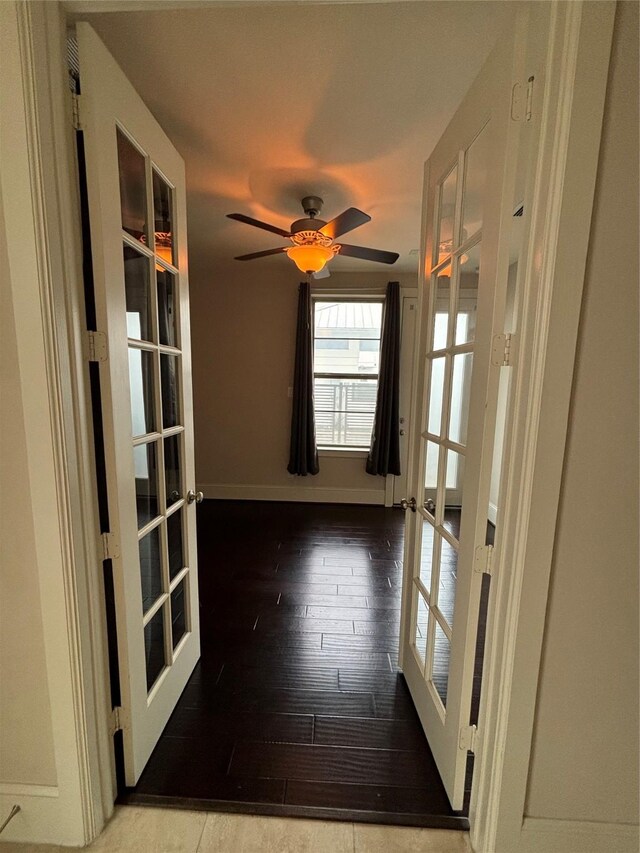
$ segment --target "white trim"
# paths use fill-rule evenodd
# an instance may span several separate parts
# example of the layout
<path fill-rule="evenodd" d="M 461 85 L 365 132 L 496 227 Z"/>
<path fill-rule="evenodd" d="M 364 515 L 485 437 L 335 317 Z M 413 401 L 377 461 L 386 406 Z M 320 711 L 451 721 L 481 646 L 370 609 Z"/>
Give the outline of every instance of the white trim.
<path fill-rule="evenodd" d="M 489 522 L 495 526 L 497 522 L 498 506 L 492 502 L 489 502 L 488 508 L 488 512 L 487 517 Z"/>
<path fill-rule="evenodd" d="M 369 447 L 365 449 L 343 448 L 330 448 L 318 448 L 318 454 L 319 458 L 361 458 L 366 459 L 370 451 Z"/>
<path fill-rule="evenodd" d="M 498 513 L 496 551 L 489 607 L 485 670 L 478 729 L 480 733 L 470 811 L 471 841 L 477 853 L 512 853 L 520 851 L 541 654 L 579 320 L 605 98 L 615 3 L 574 3 L 531 4 L 532 25 L 549 27 L 547 54 L 538 58 L 544 85 L 534 87 L 534 109 L 540 136 L 532 184 L 526 190 L 525 211 L 530 211 L 529 240 L 520 270 L 520 344 L 509 404 Z"/>
<path fill-rule="evenodd" d="M 60 795 L 59 787 L 55 786 L 28 784 L 5 782 L 0 782 L 0 797 L 18 797 L 22 798 L 29 797 L 35 797 L 58 798 Z"/>
<path fill-rule="evenodd" d="M 521 843 L 517 853 L 601 853 L 605 850 L 609 853 L 637 853 L 639 846 L 639 831 L 638 826 L 608 822 L 575 821 L 534 818 L 524 818 L 522 829 Z"/>
<path fill-rule="evenodd" d="M 207 499 L 269 501 L 324 503 L 379 505 L 384 505 L 385 497 L 385 489 L 365 489 L 311 486 L 287 486 L 224 484 L 212 484 L 198 483 L 197 489 L 203 492 Z"/>

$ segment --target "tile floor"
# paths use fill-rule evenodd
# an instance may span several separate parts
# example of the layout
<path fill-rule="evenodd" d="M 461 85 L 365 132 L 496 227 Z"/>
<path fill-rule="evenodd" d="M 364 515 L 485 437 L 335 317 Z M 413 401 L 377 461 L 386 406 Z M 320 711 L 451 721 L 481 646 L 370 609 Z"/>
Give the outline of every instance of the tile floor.
<path fill-rule="evenodd" d="M 390 853 L 471 853 L 468 833 L 451 830 L 410 828 L 274 817 L 267 817 L 129 806 L 119 806 L 101 836 L 86 850 L 104 853 Z M 70 849 L 59 846 L 0 843 L 0 853 L 61 853 Z"/>

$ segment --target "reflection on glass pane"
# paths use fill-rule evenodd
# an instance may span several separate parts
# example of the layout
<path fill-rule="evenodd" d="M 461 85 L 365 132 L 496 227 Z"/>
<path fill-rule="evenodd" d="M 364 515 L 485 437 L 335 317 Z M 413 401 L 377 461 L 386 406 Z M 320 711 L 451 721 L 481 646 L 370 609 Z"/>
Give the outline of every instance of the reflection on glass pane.
<path fill-rule="evenodd" d="M 451 269 L 448 267 L 438 274 L 436 282 L 433 342 L 432 350 L 444 349 L 447 345 L 448 315 L 449 316 L 450 283 Z"/>
<path fill-rule="evenodd" d="M 169 563 L 169 570 L 170 578 L 173 579 L 184 566 L 182 524 L 182 508 L 167 517 L 167 523 L 168 549 Z"/>
<path fill-rule="evenodd" d="M 174 650 L 186 632 L 185 585 L 187 579 L 183 579 L 171 593 L 172 634 L 172 645 Z"/>
<path fill-rule="evenodd" d="M 439 456 L 439 445 L 427 440 L 426 445 L 425 474 L 425 489 L 429 490 L 429 496 L 433 501 L 435 498 L 435 492 L 437 485 L 437 480 Z"/>
<path fill-rule="evenodd" d="M 445 708 L 447 703 L 447 691 L 450 656 L 450 642 L 436 620 L 435 629 L 432 669 L 431 678 Z"/>
<path fill-rule="evenodd" d="M 368 374 L 377 375 L 379 369 L 380 339 L 357 339 L 315 338 L 314 345 L 314 369 L 316 373 L 343 374 Z"/>
<path fill-rule="evenodd" d="M 488 126 L 485 127 L 469 148 L 466 157 L 462 223 L 464 239 L 470 237 L 482 227 L 485 187 L 489 156 L 489 139 Z"/>
<path fill-rule="evenodd" d="M 149 692 L 165 666 L 164 631 L 163 614 L 164 610 L 164 606 L 157 611 L 144 628 L 145 656 L 147 689 Z"/>
<path fill-rule="evenodd" d="M 143 605 L 143 612 L 146 612 L 162 592 L 162 577 L 160 549 L 160 528 L 156 527 L 139 541 L 140 570 Z"/>
<path fill-rule="evenodd" d="M 314 398 L 316 417 L 317 444 L 358 447 L 370 445 L 377 394 L 377 379 L 342 379 L 316 378 L 314 382 Z"/>
<path fill-rule="evenodd" d="M 431 360 L 431 378 L 429 399 L 428 432 L 435 435 L 440 435 L 441 431 L 441 427 L 443 396 L 445 369 L 445 356 L 437 358 Z"/>
<path fill-rule="evenodd" d="M 158 515 L 158 482 L 157 459 L 157 447 L 156 442 L 144 445 L 139 445 L 133 448 L 135 477 L 137 515 L 139 529 Z"/>
<path fill-rule="evenodd" d="M 458 494 L 447 496 L 447 506 L 452 507 L 457 507 L 462 506 L 462 486 L 464 482 L 464 456 L 454 450 L 447 450 L 447 470 L 446 479 L 447 489 L 455 489 Z"/>
<path fill-rule="evenodd" d="M 150 352 L 129 347 L 129 369 L 132 429 L 134 437 L 155 431 L 155 421 L 153 371 L 154 355 Z"/>
<path fill-rule="evenodd" d="M 160 344 L 177 347 L 178 343 L 177 328 L 177 293 L 175 276 L 161 267 L 156 265 L 158 300 L 158 310 L 159 338 Z"/>
<path fill-rule="evenodd" d="M 128 337 L 148 341 L 153 340 L 151 313 L 151 304 L 149 284 L 149 259 L 125 244 L 123 248 L 125 284 L 127 333 Z"/>
<path fill-rule="evenodd" d="M 162 417 L 163 425 L 165 429 L 175 426 L 179 424 L 179 388 L 178 365 L 178 357 L 173 355 L 161 354 L 160 358 L 161 366 Z"/>
<path fill-rule="evenodd" d="M 164 260 L 175 266 L 173 243 L 172 204 L 172 190 L 154 169 L 153 174 L 154 233 L 155 239 L 155 253 Z"/>
<path fill-rule="evenodd" d="M 480 263 L 480 244 L 477 244 L 460 257 L 458 299 L 456 321 L 455 344 L 471 342 L 475 339 L 475 333 Z"/>
<path fill-rule="evenodd" d="M 117 141 L 122 227 L 125 231 L 142 243 L 148 244 L 146 198 L 145 158 L 118 128 L 117 131 Z"/>
<path fill-rule="evenodd" d="M 418 590 L 417 599 L 416 619 L 415 630 L 415 647 L 422 662 L 423 670 L 426 663 L 427 658 L 426 654 L 428 635 L 429 607 Z"/>
<path fill-rule="evenodd" d="M 180 451 L 180 435 L 173 435 L 164 439 L 164 455 L 166 498 L 167 506 L 171 505 L 180 499 L 182 495 Z"/>
<path fill-rule="evenodd" d="M 453 359 L 453 370 L 451 394 L 451 405 L 449 419 L 449 438 L 458 444 L 465 445 L 467 438 L 467 428 L 473 357 L 472 353 L 456 354 Z"/>
<path fill-rule="evenodd" d="M 377 339 L 381 338 L 382 310 L 382 302 L 355 302 L 333 301 L 324 302 L 316 301 L 314 305 L 314 337 L 319 338 L 348 339 Z"/>
<path fill-rule="evenodd" d="M 427 520 L 423 520 L 422 525 L 422 534 L 419 576 L 426 591 L 430 594 L 433 569 L 440 535 L 436 533 L 431 523 Z"/>
<path fill-rule="evenodd" d="M 442 538 L 441 541 L 439 582 L 437 604 L 449 625 L 453 628 L 453 622 L 457 577 L 458 553 L 456 550 L 446 539 Z M 432 601 L 432 605 L 436 603 Z"/>
<path fill-rule="evenodd" d="M 452 251 L 455 207 L 457 175 L 458 169 L 457 164 L 446 178 L 441 187 L 440 197 L 439 218 L 439 233 L 437 259 L 437 263 L 441 262 Z"/>

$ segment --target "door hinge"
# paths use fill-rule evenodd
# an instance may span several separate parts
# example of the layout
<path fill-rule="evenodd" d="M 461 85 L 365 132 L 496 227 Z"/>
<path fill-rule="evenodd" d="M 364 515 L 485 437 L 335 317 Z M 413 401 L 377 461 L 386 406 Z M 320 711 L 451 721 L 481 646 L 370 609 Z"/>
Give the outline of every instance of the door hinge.
<path fill-rule="evenodd" d="M 533 87 L 534 81 L 534 77 L 530 76 L 525 84 L 519 82 L 514 84 L 512 88 L 511 105 L 511 119 L 516 122 L 527 122 L 531 120 L 532 116 Z"/>
<path fill-rule="evenodd" d="M 493 554 L 495 548 L 491 545 L 486 545 L 482 546 L 478 546 L 475 551 L 474 568 L 475 572 L 481 573 L 492 574 Z"/>
<path fill-rule="evenodd" d="M 113 533 L 107 532 L 101 533 L 102 551 L 102 560 L 118 558 L 120 555 L 120 550 L 119 543 Z"/>
<path fill-rule="evenodd" d="M 492 339 L 491 360 L 491 364 L 495 366 L 512 366 L 515 358 L 515 337 L 512 333 L 494 335 Z"/>
<path fill-rule="evenodd" d="M 118 731 L 123 731 L 122 710 L 121 706 L 117 706 L 112 709 L 111 718 L 110 734 L 113 735 Z"/>
<path fill-rule="evenodd" d="M 107 339 L 105 333 L 96 331 L 89 330 L 85 332 L 84 344 L 85 346 L 85 356 L 88 361 L 95 362 L 103 362 L 107 361 L 108 357 Z"/>
<path fill-rule="evenodd" d="M 82 128 L 81 124 L 80 109 L 80 95 L 75 92 L 71 92 L 72 104 L 72 123 L 75 130 L 81 130 Z"/>
<path fill-rule="evenodd" d="M 459 734 L 459 747 L 461 750 L 474 753 L 477 739 L 477 729 L 476 725 L 469 725 L 471 726 L 461 727 Z"/>

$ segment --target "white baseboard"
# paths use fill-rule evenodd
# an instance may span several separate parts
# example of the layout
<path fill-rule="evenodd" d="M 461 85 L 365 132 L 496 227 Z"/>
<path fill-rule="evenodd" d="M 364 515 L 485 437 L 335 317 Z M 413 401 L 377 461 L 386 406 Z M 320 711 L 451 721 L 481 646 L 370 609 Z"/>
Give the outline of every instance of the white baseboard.
<path fill-rule="evenodd" d="M 497 505 L 490 502 L 488 508 L 488 518 L 489 522 L 495 526 L 497 522 Z"/>
<path fill-rule="evenodd" d="M 639 830 L 638 825 L 583 821 L 571 821 L 535 818 L 528 817 L 524 819 L 517 853 L 637 853 L 639 848 Z"/>
<path fill-rule="evenodd" d="M 61 801 L 59 789 L 54 786 L 45 786 L 2 782 L 0 786 L 0 822 L 6 818 L 14 805 L 20 805 L 20 811 L 13 817 L 0 836 L 0 851 L 8 843 L 29 842 L 33 844 L 58 843 L 77 844 L 78 840 L 65 833 L 65 802 Z"/>
<path fill-rule="evenodd" d="M 298 485 L 286 486 L 219 484 L 198 483 L 197 489 L 204 493 L 205 498 L 216 499 L 324 503 L 384 505 L 385 501 L 385 488 L 371 489 L 337 488 L 318 486 L 302 486 Z"/>

